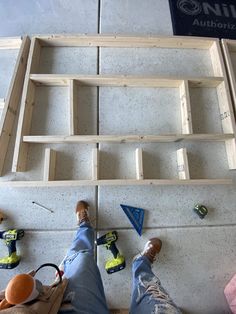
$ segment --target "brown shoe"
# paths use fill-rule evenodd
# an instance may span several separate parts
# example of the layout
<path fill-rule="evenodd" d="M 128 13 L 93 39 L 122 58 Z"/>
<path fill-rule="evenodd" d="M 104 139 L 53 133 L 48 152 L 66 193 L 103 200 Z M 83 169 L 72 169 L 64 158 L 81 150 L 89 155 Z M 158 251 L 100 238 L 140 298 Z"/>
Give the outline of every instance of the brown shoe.
<path fill-rule="evenodd" d="M 146 256 L 150 261 L 152 264 L 156 259 L 156 255 L 160 252 L 162 245 L 162 241 L 158 238 L 152 238 L 146 243 L 143 252 L 141 254 L 142 256 Z"/>
<path fill-rule="evenodd" d="M 77 204 L 75 212 L 76 212 L 77 220 L 78 225 L 79 225 L 84 222 L 90 223 L 89 214 L 88 212 L 89 204 L 85 201 L 82 200 L 77 203 Z"/>

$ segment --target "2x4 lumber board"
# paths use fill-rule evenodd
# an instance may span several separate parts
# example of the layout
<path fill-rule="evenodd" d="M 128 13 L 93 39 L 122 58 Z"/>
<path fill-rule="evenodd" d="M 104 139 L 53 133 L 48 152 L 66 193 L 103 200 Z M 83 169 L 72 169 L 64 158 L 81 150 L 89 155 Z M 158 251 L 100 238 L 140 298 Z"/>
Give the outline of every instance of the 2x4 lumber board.
<path fill-rule="evenodd" d="M 118 47 L 141 48 L 177 48 L 184 49 L 182 48 L 199 49 L 209 49 L 212 45 L 215 39 L 209 38 L 192 37 L 177 36 L 163 37 L 141 36 L 137 37 L 125 36 L 98 35 L 97 35 L 49 35 L 45 36 L 37 36 L 42 46 L 48 46 L 77 47 L 81 46 L 96 47 Z"/>
<path fill-rule="evenodd" d="M 229 167 L 230 170 L 235 170 L 236 168 L 236 140 L 235 138 L 230 140 L 225 141 L 225 144 L 227 156 Z"/>
<path fill-rule="evenodd" d="M 228 86 L 226 82 L 222 82 L 216 89 L 217 93 L 219 106 L 220 112 L 220 116 L 222 124 L 222 128 L 224 133 L 232 133 L 236 134 L 236 129 L 234 118 L 233 110 L 230 96 L 228 88 Z"/>
<path fill-rule="evenodd" d="M 186 148 L 182 148 L 177 150 L 177 159 L 178 171 L 178 175 L 180 180 L 188 180 L 190 179 L 189 168 L 187 152 Z"/>
<path fill-rule="evenodd" d="M 0 37 L 0 49 L 20 49 L 22 42 L 22 38 L 20 37 L 8 37 L 10 38 L 4 37 Z"/>
<path fill-rule="evenodd" d="M 43 180 L 46 181 L 53 181 L 55 180 L 56 164 L 56 151 L 49 148 L 46 148 L 45 151 L 44 171 L 43 176 Z"/>
<path fill-rule="evenodd" d="M 36 85 L 55 86 L 68 86 L 71 80 L 75 80 L 78 85 L 93 86 L 103 86 L 144 87 L 173 87 L 177 88 L 181 85 L 183 80 L 189 81 L 189 87 L 216 87 L 223 81 L 223 77 L 197 77 L 193 78 L 189 77 L 164 77 L 166 76 L 158 77 L 156 76 L 148 77 L 117 75 L 112 76 L 108 75 L 79 75 L 57 74 L 31 74 L 30 78 Z"/>
<path fill-rule="evenodd" d="M 231 39 L 233 40 L 227 39 L 222 39 L 221 42 L 223 43 L 223 47 L 225 44 L 228 48 L 229 52 L 236 52 L 236 40 Z"/>
<path fill-rule="evenodd" d="M 217 86 L 217 91 L 219 106 L 223 132 L 226 133 L 233 133 L 236 137 L 236 128 L 234 116 L 233 109 L 227 76 L 226 70 L 219 42 L 217 40 L 210 49 L 211 56 L 214 72 L 215 75 L 219 75 L 224 77 L 224 82 L 223 82 Z M 235 140 L 230 140 L 225 142 L 226 146 L 226 152 L 228 161 L 229 169 L 236 169 L 236 156 Z"/>
<path fill-rule="evenodd" d="M 5 103 L 5 99 L 4 98 L 0 98 L 0 110 L 3 110 Z"/>
<path fill-rule="evenodd" d="M 222 82 L 217 88 L 217 92 L 219 105 L 221 120 L 223 132 L 228 133 L 232 133 L 236 136 L 235 122 L 234 117 L 232 105 L 227 83 L 226 82 Z M 235 142 L 235 138 L 230 140 L 226 140 L 225 145 L 226 143 L 226 152 L 228 161 L 229 169 L 232 169 L 230 170 L 236 169 L 236 155 Z"/>
<path fill-rule="evenodd" d="M 164 186 L 169 185 L 167 186 L 180 185 L 229 185 L 233 183 L 232 179 L 192 179 L 188 180 L 170 179 L 155 179 L 151 180 L 143 179 L 145 180 L 127 179 L 116 179 L 112 180 L 76 180 L 54 181 L 0 181 L 0 187 L 67 187 L 90 186 L 134 186 L 138 185 L 142 186 L 149 185 Z"/>
<path fill-rule="evenodd" d="M 143 168 L 143 152 L 141 148 L 137 148 L 135 152 L 136 162 L 136 179 L 138 180 L 142 180 L 144 179 Z"/>
<path fill-rule="evenodd" d="M 185 80 L 181 83 L 180 88 L 180 102 L 181 112 L 182 132 L 184 134 L 192 134 L 193 132 L 192 121 L 191 110 L 190 99 L 189 90 L 189 86 L 188 81 Z"/>
<path fill-rule="evenodd" d="M 92 180 L 98 180 L 99 172 L 99 152 L 97 148 L 93 148 L 95 149 L 92 149 Z"/>
<path fill-rule="evenodd" d="M 78 89 L 76 82 L 77 81 L 71 80 L 69 82 L 69 99 L 70 105 L 69 103 L 70 108 L 70 112 L 69 114 L 70 118 L 69 129 L 69 134 L 72 135 L 76 135 L 77 133 L 77 87 Z"/>
<path fill-rule="evenodd" d="M 214 70 L 214 74 L 222 76 L 224 79 L 224 81 L 220 83 L 217 87 L 217 92 L 219 104 L 220 113 L 222 122 L 222 126 L 224 133 L 232 133 L 236 134 L 236 130 L 233 111 L 233 108 L 230 95 L 229 85 L 228 83 L 226 70 L 219 42 L 217 40 L 212 46 L 210 50 L 213 68 Z"/>
<path fill-rule="evenodd" d="M 94 143 L 129 143 L 142 142 L 146 143 L 165 142 L 190 141 L 222 141 L 229 140 L 234 138 L 234 134 L 169 134 L 167 135 L 86 135 L 64 136 L 57 135 L 55 136 L 24 136 L 22 140 L 26 143 L 36 143 L 49 144 L 72 143 L 87 143 L 85 144 Z"/>
<path fill-rule="evenodd" d="M 217 40 L 216 42 L 215 40 L 211 47 L 209 51 L 210 51 L 210 55 L 212 64 L 213 70 L 215 76 L 224 76 L 225 78 L 225 73 L 224 69 L 223 58 L 220 47 L 220 42 Z"/>
<path fill-rule="evenodd" d="M 236 112 L 236 79 L 232 62 L 230 52 L 236 52 L 236 45 L 236 41 L 231 41 L 223 39 L 222 41 L 222 45 L 227 69 L 231 89 L 233 97 L 233 101 L 235 110 Z M 235 49 L 232 49 L 233 46 Z"/>
<path fill-rule="evenodd" d="M 37 39 L 32 39 L 31 43 L 28 60 L 27 67 L 24 84 L 20 109 L 17 131 L 16 138 L 14 153 L 13 158 L 12 171 L 15 172 L 25 171 L 26 167 L 28 148 L 28 144 L 23 142 L 23 136 L 30 133 L 31 123 L 33 109 L 35 96 L 35 84 L 31 81 L 30 81 L 29 77 L 32 72 L 36 72 L 39 64 L 40 56 L 40 45 Z"/>
<path fill-rule="evenodd" d="M 0 153 L 1 151 L 0 158 L 0 175 L 2 175 L 5 160 L 10 140 L 15 119 L 17 112 L 18 106 L 20 102 L 22 91 L 26 68 L 30 45 L 30 40 L 27 36 L 22 39 L 21 46 L 17 58 L 10 84 L 4 104 L 2 113 L 0 121 Z"/>

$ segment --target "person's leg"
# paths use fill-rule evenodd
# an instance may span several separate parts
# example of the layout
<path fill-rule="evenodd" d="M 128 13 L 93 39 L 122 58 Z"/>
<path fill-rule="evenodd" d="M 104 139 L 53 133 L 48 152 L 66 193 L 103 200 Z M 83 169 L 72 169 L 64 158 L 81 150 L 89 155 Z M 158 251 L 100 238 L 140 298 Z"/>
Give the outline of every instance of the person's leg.
<path fill-rule="evenodd" d="M 67 288 L 65 292 L 63 302 L 70 302 L 74 310 L 70 311 L 70 313 L 109 313 L 106 302 L 102 281 L 98 267 L 94 259 L 94 231 L 90 224 L 88 216 L 84 219 L 79 219 L 79 228 L 65 259 L 64 260 L 64 275 L 69 281 Z"/>
<path fill-rule="evenodd" d="M 156 277 L 152 271 L 151 266 L 155 259 L 155 255 L 160 252 L 161 246 L 161 241 L 159 247 L 154 250 L 151 255 L 146 254 L 147 250 L 141 255 L 134 259 L 132 267 L 132 280 L 133 284 L 132 291 L 132 299 L 131 303 L 130 314 L 154 314 L 158 313 L 165 314 L 165 313 L 172 314 L 180 314 L 181 312 L 174 303 L 165 290 L 162 286 L 160 280 Z"/>
<path fill-rule="evenodd" d="M 67 256 L 73 255 L 75 253 L 79 251 L 86 250 L 92 254 L 93 256 L 94 250 L 94 230 L 90 224 L 91 223 L 85 222 L 79 225 L 81 226 L 78 229 L 70 247 L 67 253 Z"/>

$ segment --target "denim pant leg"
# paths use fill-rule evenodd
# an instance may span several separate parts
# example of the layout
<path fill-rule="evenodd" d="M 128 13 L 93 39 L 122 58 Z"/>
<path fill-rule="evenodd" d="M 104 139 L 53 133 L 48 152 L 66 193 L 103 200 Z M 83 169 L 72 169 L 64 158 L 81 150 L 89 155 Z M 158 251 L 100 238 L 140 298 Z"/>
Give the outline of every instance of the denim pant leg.
<path fill-rule="evenodd" d="M 174 303 L 165 290 L 162 286 L 160 281 L 154 274 L 151 269 L 151 264 L 146 256 L 141 256 L 134 261 L 132 267 L 132 279 L 133 281 L 132 296 L 130 312 L 132 314 L 167 314 L 180 314 L 181 312 Z"/>
<path fill-rule="evenodd" d="M 64 261 L 64 265 L 65 277 L 69 279 L 68 285 L 64 295 L 64 302 L 71 302 L 71 308 L 62 312 L 71 313 L 79 313 L 83 314 L 87 313 L 96 314 L 105 314 L 109 313 L 106 302 L 101 276 L 94 258 L 94 230 L 89 224 L 85 223 L 80 225 L 72 244 Z"/>

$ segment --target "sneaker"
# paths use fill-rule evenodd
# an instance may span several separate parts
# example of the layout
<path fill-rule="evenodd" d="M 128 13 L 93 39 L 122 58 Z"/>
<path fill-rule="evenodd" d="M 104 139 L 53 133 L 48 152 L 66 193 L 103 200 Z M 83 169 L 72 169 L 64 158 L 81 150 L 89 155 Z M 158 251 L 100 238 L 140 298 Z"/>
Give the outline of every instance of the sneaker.
<path fill-rule="evenodd" d="M 146 243 L 144 249 L 141 253 L 134 257 L 134 260 L 141 256 L 146 256 L 152 264 L 156 259 L 156 255 L 160 252 L 162 245 L 162 243 L 160 239 L 158 238 L 152 238 Z"/>
<path fill-rule="evenodd" d="M 84 222 L 90 223 L 89 215 L 88 211 L 89 207 L 88 203 L 85 201 L 82 200 L 77 203 L 76 210 L 77 221 L 78 225 L 79 225 Z"/>

